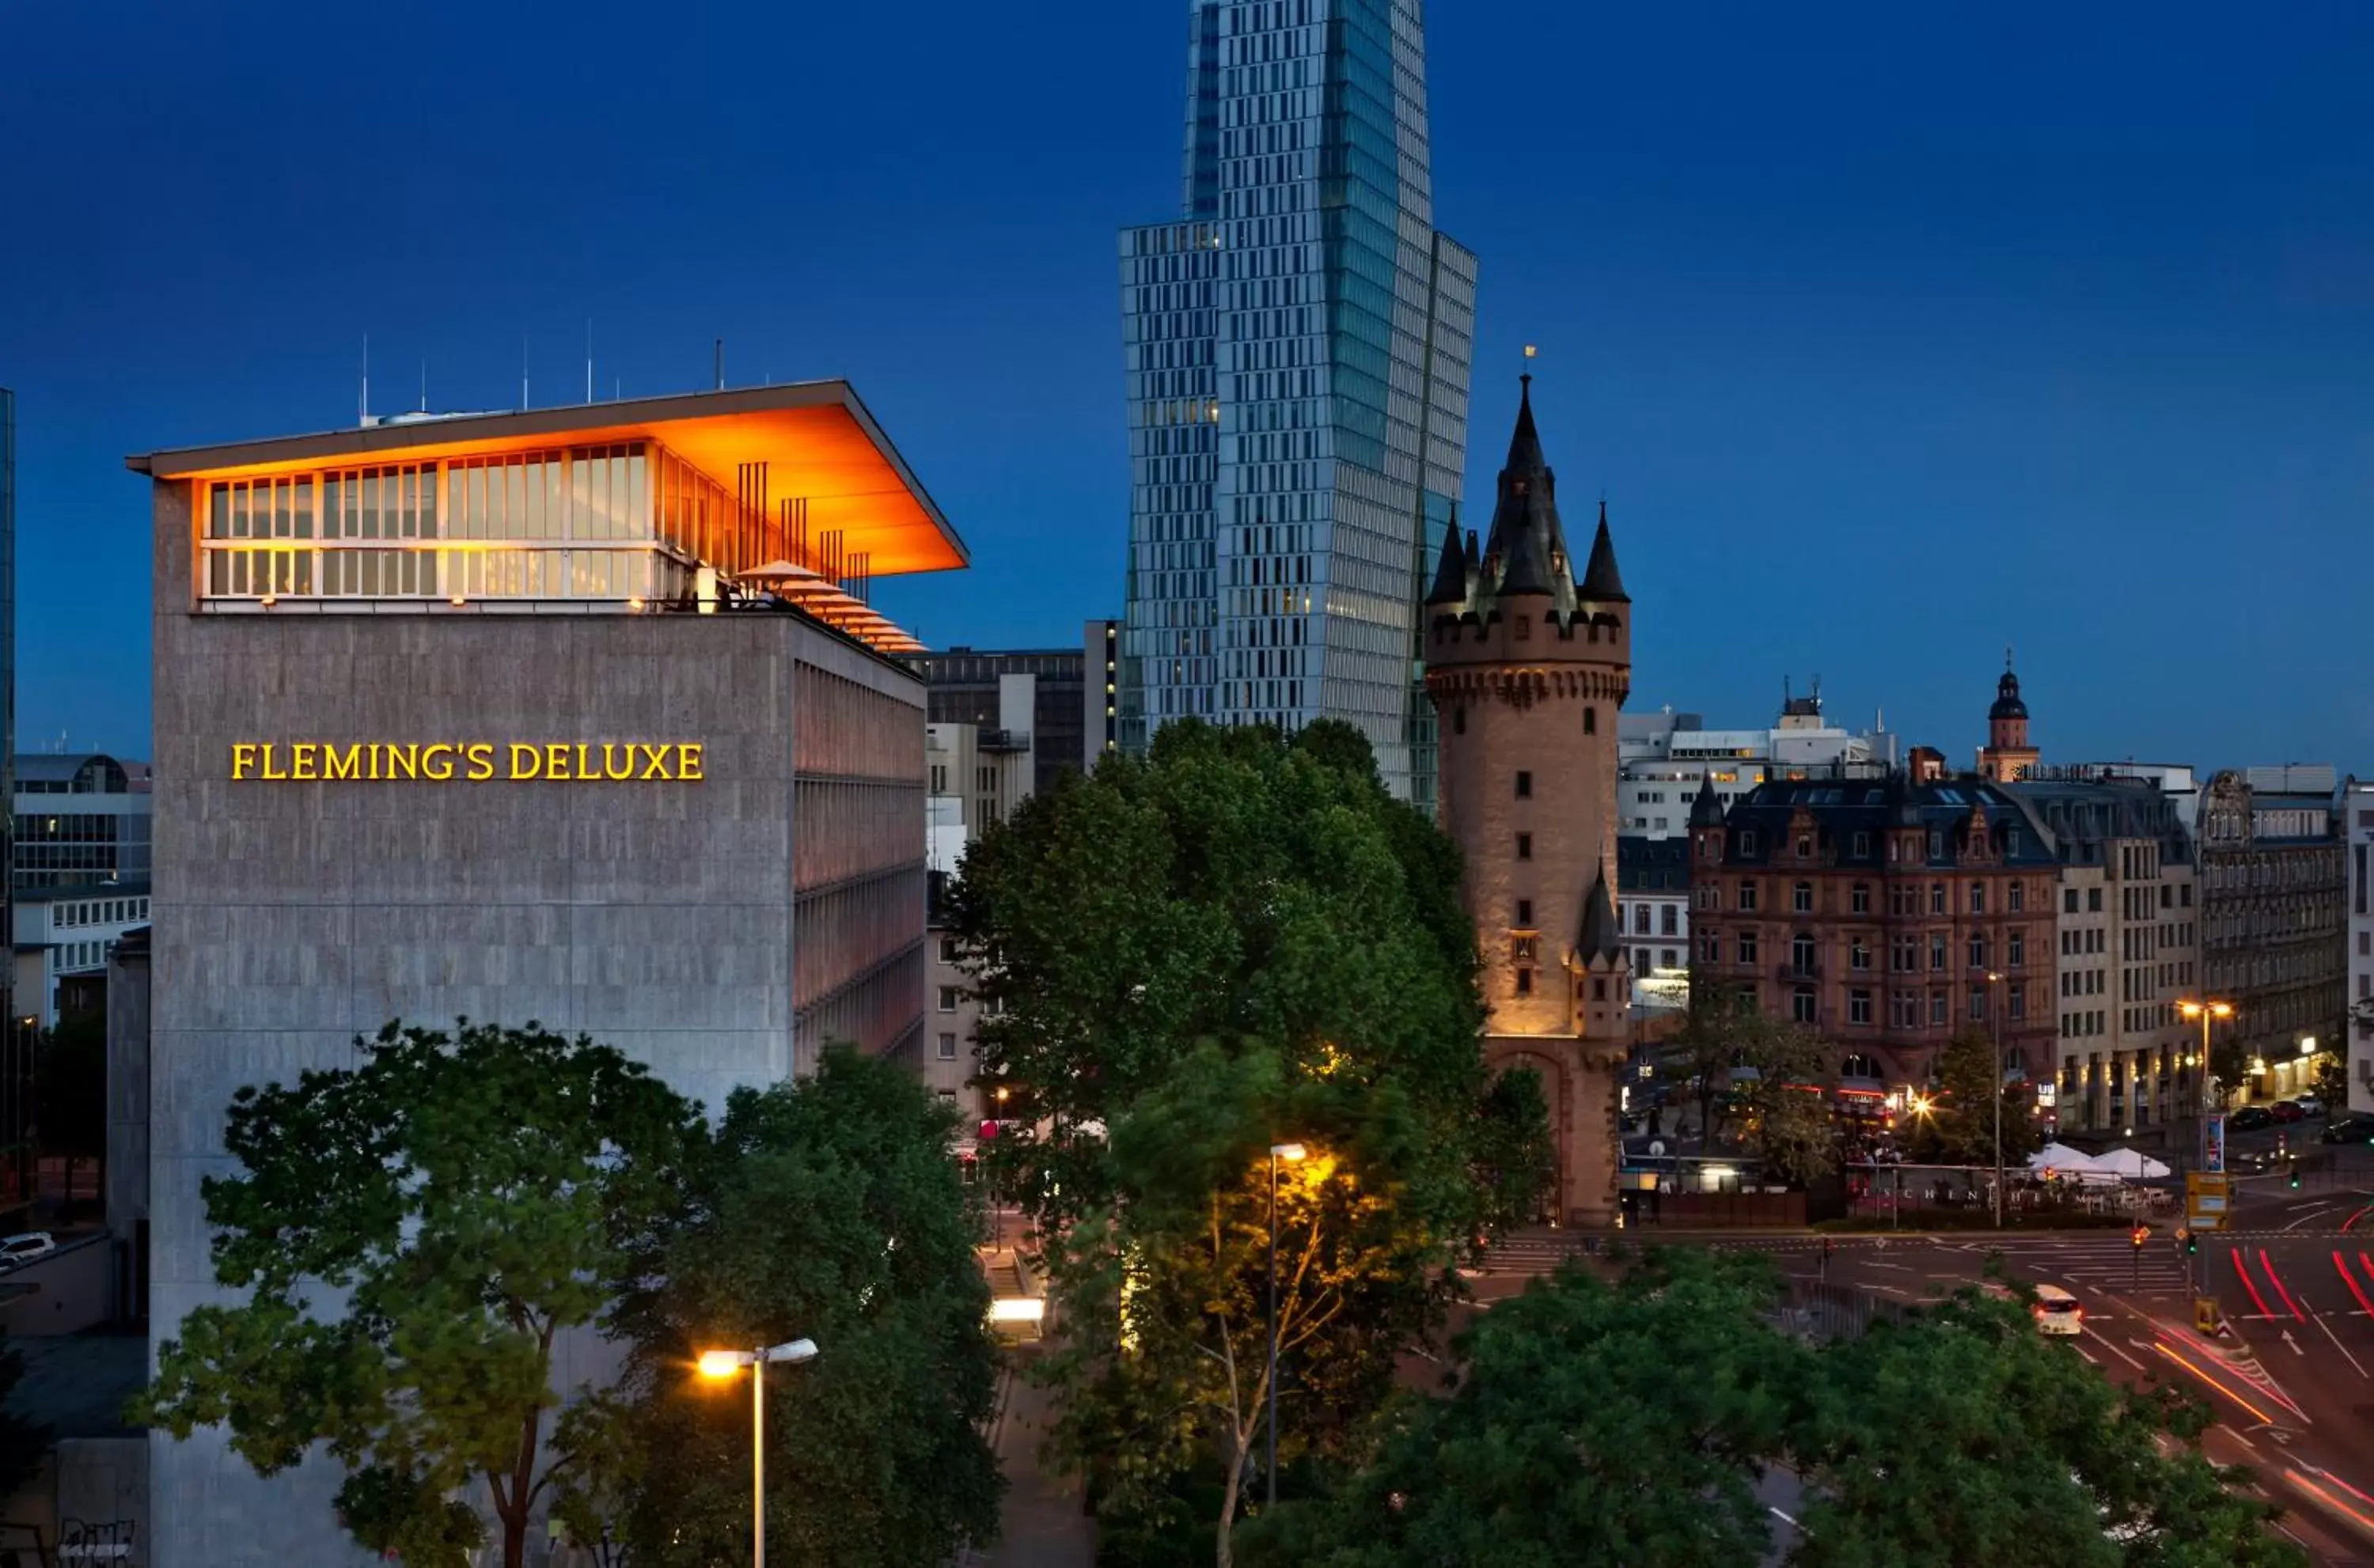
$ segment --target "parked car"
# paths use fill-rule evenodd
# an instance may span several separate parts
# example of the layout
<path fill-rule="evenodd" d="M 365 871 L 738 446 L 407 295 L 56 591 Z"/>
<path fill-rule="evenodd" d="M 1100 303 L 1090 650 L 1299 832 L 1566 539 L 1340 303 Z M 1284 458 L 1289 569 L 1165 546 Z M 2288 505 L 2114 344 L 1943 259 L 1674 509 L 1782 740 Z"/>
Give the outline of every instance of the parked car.
<path fill-rule="evenodd" d="M 0 1270 L 13 1269 L 56 1251 L 56 1244 L 51 1233 L 19 1234 L 0 1238 Z"/>
<path fill-rule="evenodd" d="M 2320 1117 L 2326 1114 L 2326 1108 L 2321 1100 L 2313 1095 L 2297 1095 L 2293 1101 L 2307 1117 Z"/>
<path fill-rule="evenodd" d="M 2320 1135 L 2321 1142 L 2335 1144 L 2362 1141 L 2374 1142 L 2374 1117 L 2362 1115 L 2350 1115 L 2334 1118 L 2326 1124 Z"/>
<path fill-rule="evenodd" d="M 2050 1284 L 2039 1284 L 2035 1288 L 2032 1310 L 2039 1333 L 2056 1336 L 2078 1336 L 2083 1332 L 2084 1309 L 2076 1298 L 2065 1289 Z"/>
<path fill-rule="evenodd" d="M 2272 1112 L 2263 1105 L 2251 1105 L 2239 1108 L 2228 1115 L 2227 1125 L 2231 1131 L 2247 1131 L 2260 1129 L 2273 1125 L 2275 1119 Z"/>
<path fill-rule="evenodd" d="M 2286 1124 L 2304 1119 L 2305 1114 L 2301 1106 L 2295 1102 L 2286 1100 L 2274 1102 L 2267 1107 L 2275 1122 Z"/>

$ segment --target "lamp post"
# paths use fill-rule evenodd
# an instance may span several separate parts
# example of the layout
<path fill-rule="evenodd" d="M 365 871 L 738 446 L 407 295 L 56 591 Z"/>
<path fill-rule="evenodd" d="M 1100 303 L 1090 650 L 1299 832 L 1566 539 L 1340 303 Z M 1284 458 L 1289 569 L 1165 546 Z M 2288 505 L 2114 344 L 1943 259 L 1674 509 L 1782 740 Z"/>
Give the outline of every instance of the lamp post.
<path fill-rule="evenodd" d="M 697 1367 L 702 1376 L 720 1381 L 732 1378 L 744 1367 L 751 1369 L 753 1395 L 753 1568 L 766 1568 L 766 1539 L 764 1484 L 764 1370 L 770 1363 L 801 1363 L 814 1359 L 818 1352 L 813 1340 L 803 1339 L 782 1344 L 745 1351 L 712 1350 L 700 1353 Z"/>
<path fill-rule="evenodd" d="M 1297 1164 L 1306 1157 L 1305 1146 L 1296 1141 L 1271 1145 L 1269 1152 L 1269 1191 L 1267 1289 L 1267 1417 L 1265 1424 L 1265 1481 L 1267 1504 L 1274 1506 L 1276 1501 L 1276 1458 L 1278 1388 L 1277 1279 L 1276 1259 L 1277 1228 L 1277 1166 L 1280 1160 Z"/>
<path fill-rule="evenodd" d="M 1999 972 L 1988 971 L 1985 977 L 1989 990 L 1989 1013 L 1992 1037 L 1993 1121 L 1993 1224 L 1998 1231 L 2003 1227 L 2004 1208 L 2002 1117 L 2004 1073 L 2002 1047 L 2001 1016 L 1995 990 L 2005 977 Z"/>
<path fill-rule="evenodd" d="M 993 1176 L 989 1185 L 989 1197 L 993 1215 L 993 1250 L 1003 1251 L 1003 1208 Z M 1002 1083 L 995 1088 L 994 1096 L 996 1108 L 995 1120 L 998 1132 L 1002 1135 L 1005 1115 L 1005 1108 L 1009 1092 L 1007 1086 Z"/>
<path fill-rule="evenodd" d="M 2205 1166 L 2207 1148 L 2206 1117 L 2208 1106 L 2207 1088 L 2211 1050 L 2211 1031 L 2213 1021 L 2233 1018 L 2236 1010 L 2230 1002 L 2214 998 L 2196 1000 L 2180 1000 L 2176 1005 L 2180 1015 L 2188 1020 L 2198 1019 L 2202 1029 L 2198 1065 L 2192 1098 L 2196 1125 L 2193 1153 L 2196 1171 Z"/>

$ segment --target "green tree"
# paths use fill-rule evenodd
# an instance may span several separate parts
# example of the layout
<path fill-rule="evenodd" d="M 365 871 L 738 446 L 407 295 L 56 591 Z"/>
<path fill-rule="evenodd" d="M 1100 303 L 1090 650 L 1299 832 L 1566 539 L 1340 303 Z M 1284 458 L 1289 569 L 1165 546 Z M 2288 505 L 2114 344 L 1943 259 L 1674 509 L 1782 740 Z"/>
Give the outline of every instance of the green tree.
<path fill-rule="evenodd" d="M 1972 1027 L 1955 1036 L 1940 1051 L 1936 1072 L 1939 1089 L 1933 1112 L 1915 1126 L 1914 1151 L 1919 1157 L 1948 1164 L 1992 1166 L 1996 1159 L 1996 1107 L 1990 1094 L 1999 1093 L 2001 1101 L 2001 1159 L 2009 1170 L 2024 1169 L 2026 1157 L 2042 1146 L 2040 1137 L 2018 1086 L 2008 1083 L 1998 1085 L 1996 1047 L 1985 1029 Z"/>
<path fill-rule="evenodd" d="M 732 1094 L 717 1134 L 689 1164 L 682 1214 L 647 1259 L 652 1288 L 629 1298 L 617 1321 L 629 1346 L 629 1373 L 617 1391 L 579 1404 L 562 1422 L 563 1447 L 590 1457 L 566 1476 L 558 1513 L 581 1539 L 617 1539 L 641 1563 L 692 1568 L 746 1556 L 751 1529 L 747 1469 L 751 1426 L 748 1386 L 706 1384 L 689 1372 L 700 1350 L 815 1340 L 817 1360 L 767 1375 L 770 1561 L 840 1568 L 895 1568 L 950 1561 L 961 1546 L 994 1538 L 1002 1483 L 984 1433 L 994 1410 L 998 1354 L 986 1324 L 990 1294 L 973 1249 L 980 1216 L 947 1153 L 955 1120 L 903 1068 L 836 1047 L 811 1081 Z"/>
<path fill-rule="evenodd" d="M 1828 1091 L 1836 1086 L 1829 1046 L 1804 1025 L 1762 1012 L 1733 993 L 1717 990 L 1694 998 L 1693 1009 L 1665 1054 L 1668 1072 L 1686 1084 L 1698 1105 L 1708 1147 L 1726 1127 L 1735 1128 L 1742 1150 L 1760 1159 L 1768 1177 L 1799 1188 L 1836 1170 L 1839 1157 L 1837 1123 Z"/>
<path fill-rule="evenodd" d="M 1810 1355 L 1768 1326 L 1777 1285 L 1768 1259 L 1689 1250 L 1658 1254 L 1614 1285 L 1571 1269 L 1493 1308 L 1458 1344 L 1458 1370 L 1448 1398 L 1406 1399 L 1385 1416 L 1375 1457 L 1330 1499 L 1290 1506 L 1247 1527 L 1245 1561 L 1254 1568 L 1431 1568 L 1446 1563 L 1493 1563 L 1498 1568 L 1561 1568 L 1573 1563 L 1653 1563 L 1664 1568 L 1729 1568 L 1761 1561 L 1769 1548 L 1769 1517 L 1754 1486 L 1782 1451 Z"/>
<path fill-rule="evenodd" d="M 1309 1305 L 1288 1386 L 1287 1453 L 1331 1452 L 1389 1389 L 1395 1353 L 1419 1341 L 1457 1286 L 1444 1265 L 1478 1233 L 1490 1205 L 1474 1173 L 1510 1147 L 1506 1117 L 1487 1125 L 1473 928 L 1457 904 L 1457 852 L 1429 822 L 1385 795 L 1361 737 L 1343 724 L 1315 724 L 1288 743 L 1270 730 L 1166 725 L 1146 759 L 1111 759 L 1091 778 L 1035 799 L 971 848 L 952 899 L 954 921 L 986 1014 L 980 1032 L 983 1081 L 1009 1089 L 1012 1124 L 991 1149 L 1001 1185 L 1029 1210 L 1065 1315 L 1067 1344 L 1048 1366 L 1065 1400 L 1057 1457 L 1090 1472 L 1101 1510 L 1159 1520 L 1182 1476 L 1206 1459 L 1223 1472 L 1224 1524 L 1233 1516 L 1252 1444 L 1247 1303 L 1261 1300 L 1266 1219 L 1265 1150 L 1275 1141 L 1309 1142 L 1336 1173 L 1301 1231 L 1327 1305 Z"/>
<path fill-rule="evenodd" d="M 452 1034 L 388 1024 L 355 1068 L 303 1072 L 296 1084 L 241 1089 L 229 1111 L 224 1144 L 243 1172 L 203 1181 L 217 1280 L 244 1301 L 197 1307 L 159 1349 L 158 1380 L 135 1407 L 138 1419 L 185 1439 L 197 1426 L 227 1426 L 232 1448 L 262 1475 L 293 1467 L 318 1443 L 350 1471 L 337 1506 L 358 1542 L 415 1562 L 444 1562 L 485 1535 L 483 1520 L 454 1494 L 483 1480 L 499 1526 L 505 1568 L 520 1568 L 532 1513 L 570 1457 L 544 1452 L 556 1336 L 597 1319 L 630 1257 L 677 1211 L 680 1164 L 699 1125 L 698 1111 L 616 1049 L 546 1032 L 463 1022 Z"/>
<path fill-rule="evenodd" d="M 1517 1067 L 1497 1074 L 1481 1100 L 1472 1147 L 1472 1179 L 1484 1199 L 1484 1231 L 1493 1238 L 1510 1228 L 1537 1223 L 1550 1199 L 1557 1175 L 1557 1151 L 1550 1129 L 1548 1106 L 1537 1072 Z"/>
<path fill-rule="evenodd" d="M 2305 1557 L 2265 1529 L 2278 1511 L 2247 1493 L 2248 1472 L 2213 1467 L 2194 1446 L 2210 1416 L 2198 1400 L 2169 1388 L 2124 1389 L 2036 1331 L 2023 1305 L 1966 1293 L 1933 1310 L 1825 1349 L 1788 1446 L 1808 1486 L 1803 1539 L 1790 1556 L 1791 1568 L 1980 1568 L 2026 1562 L 2110 1568 L 2304 1568 Z M 2161 1453 L 2163 1435 L 2178 1440 L 2173 1453 Z"/>

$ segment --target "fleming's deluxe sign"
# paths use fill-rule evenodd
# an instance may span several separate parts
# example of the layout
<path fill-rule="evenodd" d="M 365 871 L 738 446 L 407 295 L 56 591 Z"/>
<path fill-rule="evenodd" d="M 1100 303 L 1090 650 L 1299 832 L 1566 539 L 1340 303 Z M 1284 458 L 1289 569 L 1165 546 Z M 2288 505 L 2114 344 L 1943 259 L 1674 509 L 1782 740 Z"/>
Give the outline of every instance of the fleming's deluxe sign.
<path fill-rule="evenodd" d="M 234 743 L 230 747 L 230 779 L 237 781 L 421 781 L 697 782 L 704 780 L 704 745 L 700 743 Z"/>

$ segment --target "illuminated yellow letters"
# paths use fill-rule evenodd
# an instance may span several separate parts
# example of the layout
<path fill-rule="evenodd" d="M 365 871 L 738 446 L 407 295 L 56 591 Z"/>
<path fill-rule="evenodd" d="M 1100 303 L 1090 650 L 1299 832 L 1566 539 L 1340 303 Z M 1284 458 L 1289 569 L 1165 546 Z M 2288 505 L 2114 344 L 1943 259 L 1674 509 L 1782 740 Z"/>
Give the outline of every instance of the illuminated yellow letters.
<path fill-rule="evenodd" d="M 455 764 L 451 760 L 456 749 L 451 744 L 440 743 L 428 745 L 421 754 L 422 773 L 425 778 L 437 781 L 448 781 L 453 777 Z M 439 761 L 441 755 L 447 760 Z"/>
<path fill-rule="evenodd" d="M 284 771 L 276 771 L 274 762 L 274 743 L 266 743 L 262 745 L 262 778 L 268 781 L 286 781 L 289 776 Z"/>
<path fill-rule="evenodd" d="M 291 778 L 301 781 L 311 781 L 316 778 L 315 766 L 319 746 L 313 743 L 297 743 L 292 745 Z"/>
<path fill-rule="evenodd" d="M 564 743 L 549 743 L 546 747 L 546 775 L 550 780 L 568 781 L 571 777 L 569 771 L 569 745 Z"/>
<path fill-rule="evenodd" d="M 231 746 L 231 777 L 233 780 L 244 779 L 247 770 L 254 766 L 257 745 L 252 743 L 238 743 Z"/>
<path fill-rule="evenodd" d="M 322 747 L 322 778 L 326 780 L 357 779 L 359 776 L 361 747 L 358 744 L 349 744 L 342 748 L 336 744 L 324 743 Z"/>
<path fill-rule="evenodd" d="M 678 779 L 682 781 L 699 781 L 703 780 L 704 744 L 698 743 L 679 743 L 677 747 L 679 757 Z"/>
<path fill-rule="evenodd" d="M 467 765 L 467 777 L 470 781 L 487 781 L 494 777 L 494 745 L 489 743 L 471 743 L 464 749 Z"/>
<path fill-rule="evenodd" d="M 419 746 L 417 743 L 390 743 L 387 747 L 387 776 L 390 780 L 397 778 L 400 766 L 404 778 L 418 778 Z"/>
<path fill-rule="evenodd" d="M 509 777 L 515 780 L 534 779 L 541 775 L 543 754 L 539 747 L 512 742 L 509 749 L 510 768 Z"/>
<path fill-rule="evenodd" d="M 647 763 L 641 777 L 643 780 L 665 779 L 670 777 L 666 769 L 669 747 L 664 744 L 657 746 L 637 743 L 636 750 L 643 754 Z"/>
<path fill-rule="evenodd" d="M 634 755 L 632 746 L 605 743 L 603 747 L 603 778 L 614 781 L 625 781 L 633 778 Z"/>
<path fill-rule="evenodd" d="M 433 782 L 496 780 L 575 782 L 632 781 L 701 782 L 706 780 L 706 745 L 699 742 L 233 742 L 229 747 L 229 778 L 234 781 L 309 782 L 424 780 Z"/>

